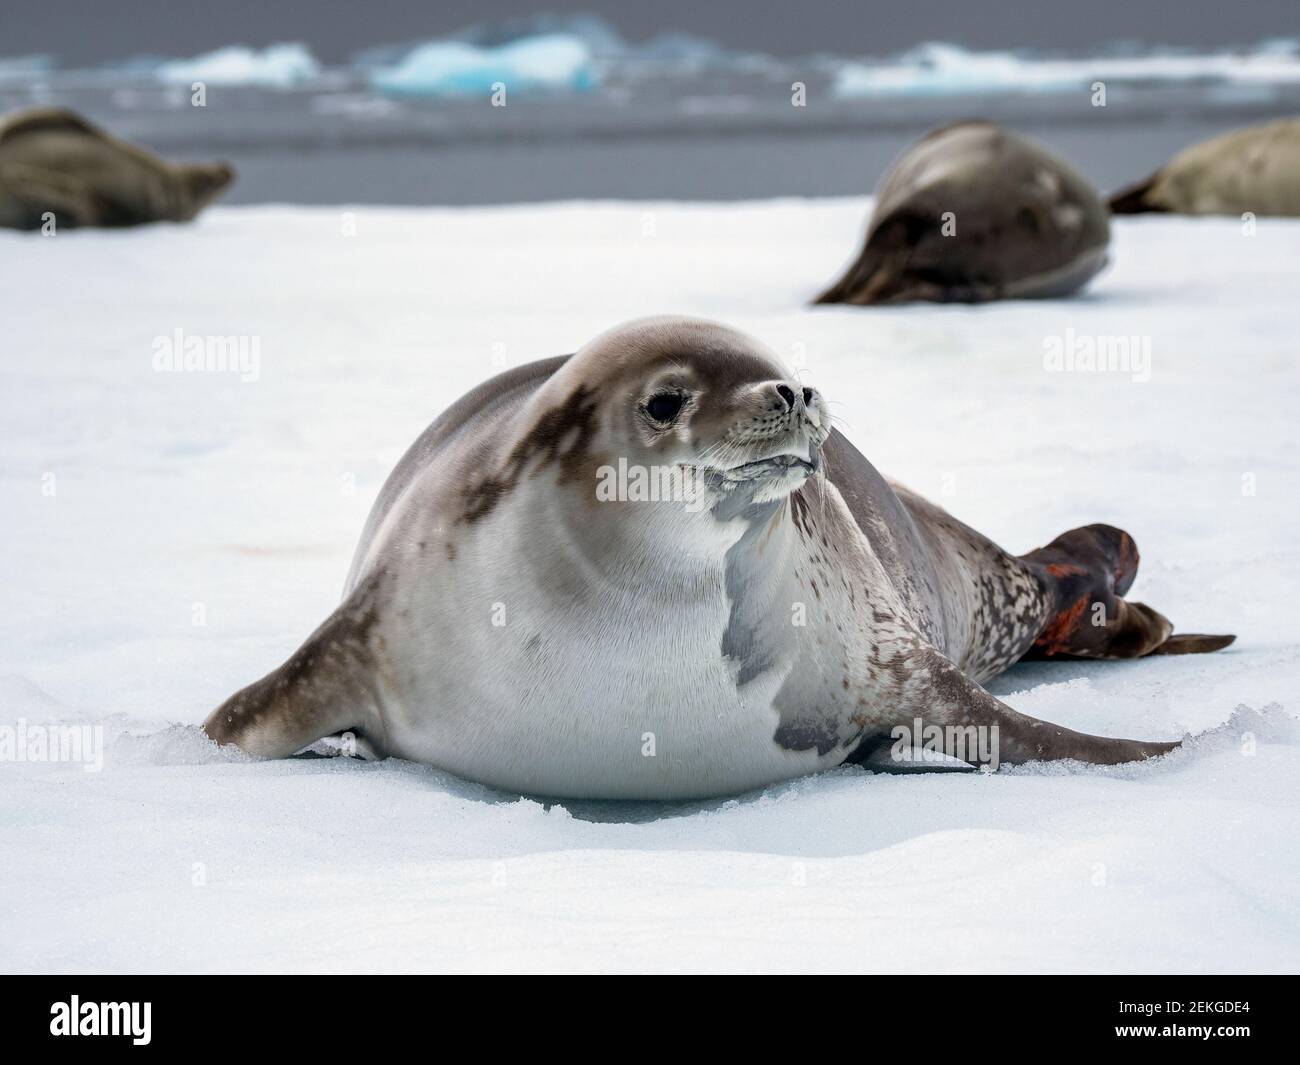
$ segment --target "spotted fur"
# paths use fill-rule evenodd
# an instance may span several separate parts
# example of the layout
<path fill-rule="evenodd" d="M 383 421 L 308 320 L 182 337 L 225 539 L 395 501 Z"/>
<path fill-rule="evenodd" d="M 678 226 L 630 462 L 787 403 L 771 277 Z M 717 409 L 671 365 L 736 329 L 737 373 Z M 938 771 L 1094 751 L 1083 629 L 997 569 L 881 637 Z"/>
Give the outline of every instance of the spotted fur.
<path fill-rule="evenodd" d="M 730 794 L 861 758 L 901 725 L 921 719 L 946 727 L 999 729 L 1001 761 L 1069 757 L 1106 763 L 1149 756 L 1169 746 L 1087 736 L 1016 714 L 978 684 L 1016 660 L 1050 627 L 1069 588 L 1051 573 L 1056 557 L 1016 558 L 909 491 L 890 485 L 830 424 L 824 399 L 788 375 L 769 350 L 732 329 L 688 319 L 650 319 L 612 330 L 571 356 L 510 371 L 455 403 L 413 446 L 381 491 L 358 547 L 343 604 L 283 667 L 229 699 L 204 725 L 213 739 L 279 757 L 340 728 L 360 732 L 374 751 L 427 762 L 501 789 L 552 796 L 673 799 Z M 703 492 L 694 503 L 597 498 L 598 473 L 620 462 L 693 471 Z M 1122 583 L 1123 552 L 1106 550 L 1087 569 Z M 662 420 L 647 414 L 648 399 L 667 393 L 683 398 L 676 414 Z"/>

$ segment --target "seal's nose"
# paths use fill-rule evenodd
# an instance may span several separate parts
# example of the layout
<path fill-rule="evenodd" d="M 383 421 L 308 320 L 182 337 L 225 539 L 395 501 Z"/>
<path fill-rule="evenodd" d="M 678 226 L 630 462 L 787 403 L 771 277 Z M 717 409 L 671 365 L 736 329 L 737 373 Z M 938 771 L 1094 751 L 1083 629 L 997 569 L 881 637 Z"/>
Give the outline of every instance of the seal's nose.
<path fill-rule="evenodd" d="M 816 395 L 816 391 L 808 387 L 802 388 L 802 395 L 805 407 L 811 407 Z"/>
<path fill-rule="evenodd" d="M 788 386 L 784 384 L 780 384 L 775 387 L 777 392 L 785 402 L 787 409 L 793 409 L 795 401 L 795 396 L 793 390 Z"/>

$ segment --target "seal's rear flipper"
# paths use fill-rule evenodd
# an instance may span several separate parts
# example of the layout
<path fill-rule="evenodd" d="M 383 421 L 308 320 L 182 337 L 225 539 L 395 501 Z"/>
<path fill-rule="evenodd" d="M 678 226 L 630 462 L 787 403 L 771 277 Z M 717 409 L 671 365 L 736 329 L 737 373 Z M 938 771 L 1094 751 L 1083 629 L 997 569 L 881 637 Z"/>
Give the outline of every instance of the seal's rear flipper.
<path fill-rule="evenodd" d="M 1171 636 L 1163 643 L 1152 651 L 1151 654 L 1196 654 L 1213 652 L 1225 648 L 1235 642 L 1236 636 L 1230 634 L 1218 635 L 1196 634 L 1180 634 Z"/>
<path fill-rule="evenodd" d="M 887 257 L 878 250 L 869 246 L 862 250 L 857 260 L 848 268 L 843 277 L 815 299 L 813 304 L 831 304 L 844 303 L 861 305 L 883 302 L 891 288 L 892 274 Z"/>
<path fill-rule="evenodd" d="M 1166 213 L 1166 209 L 1151 202 L 1148 197 L 1155 183 L 1155 175 L 1137 184 L 1121 190 L 1113 195 L 1107 204 L 1112 214 L 1131 214 L 1157 212 Z"/>
<path fill-rule="evenodd" d="M 1130 602 L 1121 598 L 1087 594 L 1051 618 L 1026 658 L 1050 658 L 1123 659 L 1144 657 L 1153 653 L 1167 642 L 1173 630 L 1173 624 L 1157 611 L 1140 602 Z"/>
<path fill-rule="evenodd" d="M 841 303 L 856 305 L 886 304 L 916 300 L 943 302 L 967 299 L 965 295 L 954 295 L 937 279 L 918 275 L 908 267 L 915 244 L 932 223 L 914 214 L 900 211 L 874 225 L 858 257 L 839 280 L 814 300 L 815 305 Z M 989 296 L 971 296 L 969 301 L 976 302 Z"/>
<path fill-rule="evenodd" d="M 1127 533 L 1110 525 L 1096 524 L 1069 531 L 1042 548 L 1021 556 L 1038 574 L 1048 592 L 1052 610 L 1026 658 L 1052 658 L 1126 659 L 1154 654 L 1207 653 L 1232 644 L 1234 636 L 1173 635 L 1174 625 L 1152 607 L 1123 599 L 1136 576 L 1140 557 L 1135 542 Z"/>

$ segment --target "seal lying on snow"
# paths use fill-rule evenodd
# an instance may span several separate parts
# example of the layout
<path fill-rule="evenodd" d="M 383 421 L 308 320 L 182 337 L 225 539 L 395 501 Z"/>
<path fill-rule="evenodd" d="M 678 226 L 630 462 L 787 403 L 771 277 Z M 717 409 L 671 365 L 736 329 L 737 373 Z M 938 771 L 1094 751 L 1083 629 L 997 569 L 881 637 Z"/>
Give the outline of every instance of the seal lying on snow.
<path fill-rule="evenodd" d="M 1109 208 L 1115 213 L 1170 212 L 1197 215 L 1215 214 L 1238 215 L 1251 211 L 1258 215 L 1300 216 L 1300 118 L 1276 121 L 1223 134 L 1183 150 L 1150 178 L 1113 196 Z"/>
<path fill-rule="evenodd" d="M 1004 298 L 1061 297 L 1079 289 L 1106 265 L 1110 223 L 1103 203 L 1087 181 L 1072 168 L 1031 141 L 991 123 L 971 121 L 933 131 L 908 150 L 889 171 L 880 186 L 863 249 L 843 277 L 817 299 L 818 303 L 878 304 L 920 300 L 943 302 L 981 302 Z"/>
<path fill-rule="evenodd" d="M 659 318 L 635 322 L 601 335 L 572 356 L 532 363 L 494 378 L 457 401 L 416 441 L 381 490 L 360 540 L 342 604 L 283 666 L 228 699 L 203 725 L 210 738 L 259 755 L 284 757 L 323 737 L 351 730 L 377 753 L 419 760 L 513 792 L 584 798 L 687 798 L 729 794 L 866 757 L 897 726 L 938 725 L 953 755 L 975 728 L 992 735 L 1001 761 L 1072 758 L 1111 764 L 1163 753 L 1175 744 L 1093 737 L 1020 715 L 979 686 L 1030 652 L 1105 658 L 1220 647 L 1232 638 L 1174 637 L 1161 614 L 1121 598 L 1136 574 L 1137 550 L 1128 535 L 1107 526 L 1088 526 L 1018 559 L 902 487 L 890 486 L 830 423 L 824 399 L 793 381 L 766 347 L 736 331 L 696 319 Z"/>
<path fill-rule="evenodd" d="M 126 226 L 159 221 L 189 221 L 233 181 L 234 171 L 228 164 L 170 164 L 134 146 L 111 137 L 70 111 L 50 108 L 22 112 L 0 122 L 0 226 L 27 230 L 40 229 L 51 214 L 57 227 Z"/>

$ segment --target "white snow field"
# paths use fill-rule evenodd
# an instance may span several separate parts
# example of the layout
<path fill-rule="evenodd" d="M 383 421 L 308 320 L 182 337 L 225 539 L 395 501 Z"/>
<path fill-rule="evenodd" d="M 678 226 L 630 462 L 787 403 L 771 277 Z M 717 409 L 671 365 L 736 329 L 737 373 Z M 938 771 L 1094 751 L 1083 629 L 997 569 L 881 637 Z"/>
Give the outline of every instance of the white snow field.
<path fill-rule="evenodd" d="M 1169 971 L 1294 971 L 1300 967 L 1300 563 L 1295 532 L 1300 510 L 1300 223 L 1260 218 L 1252 236 L 1234 219 L 1141 218 L 1116 224 L 1112 266 L 1080 299 L 977 307 L 811 308 L 807 303 L 857 249 L 869 202 L 858 199 L 711 205 L 591 203 L 491 209 L 212 209 L 193 226 L 0 237 L 0 304 L 3 308 L 0 613 L 0 969 L 8 971 Z M 440 410 L 499 368 L 571 350 L 612 323 L 661 311 L 714 317 L 762 337 L 829 396 L 848 436 L 879 466 L 1017 552 L 1092 520 L 1128 528 L 1144 553 L 1134 597 L 1155 605 L 1186 631 L 1237 632 L 1238 644 L 1220 654 L 1123 662 L 1021 664 L 991 687 L 1017 709 L 1091 732 L 1150 738 L 1201 737 L 1167 759 L 1109 770 L 1062 765 L 977 774 L 880 775 L 848 768 L 732 799 L 691 805 L 548 804 L 485 789 L 423 765 L 338 759 L 255 762 L 211 747 L 196 726 L 220 700 L 281 662 L 334 606 L 371 500 L 402 451 Z M 158 372 L 175 332 L 249 338 L 247 372 Z M 1044 356 L 1100 336 L 1132 337 L 1151 357 L 1115 372 L 1048 371 Z M 103 768 L 41 757 L 39 729 L 54 722 L 102 727 Z"/>

